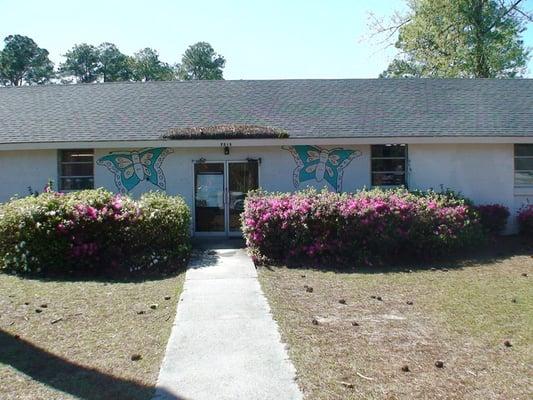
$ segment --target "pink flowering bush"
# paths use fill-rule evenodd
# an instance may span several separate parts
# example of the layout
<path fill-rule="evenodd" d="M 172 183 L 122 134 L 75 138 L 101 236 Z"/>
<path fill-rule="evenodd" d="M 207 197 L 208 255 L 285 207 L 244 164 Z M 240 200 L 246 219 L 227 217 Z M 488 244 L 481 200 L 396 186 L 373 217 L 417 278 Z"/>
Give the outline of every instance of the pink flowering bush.
<path fill-rule="evenodd" d="M 518 212 L 517 220 L 519 225 L 520 233 L 529 238 L 533 238 L 533 204 L 529 204 L 522 207 Z"/>
<path fill-rule="evenodd" d="M 463 199 L 451 195 L 428 192 L 414 194 L 402 189 L 383 191 L 378 189 L 350 194 L 340 194 L 329 192 L 304 191 L 291 194 L 255 192 L 247 197 L 245 210 L 241 217 L 243 232 L 253 256 L 259 261 L 290 262 L 303 260 L 307 262 L 345 264 L 361 263 L 370 264 L 377 261 L 396 260 L 407 257 L 422 257 L 445 253 L 474 245 L 481 242 L 484 237 L 476 210 Z"/>
<path fill-rule="evenodd" d="M 508 218 L 510 215 L 509 209 L 503 205 L 497 204 L 488 204 L 486 205 L 481 205 L 476 207 L 479 214 L 481 225 L 491 234 L 497 234 L 501 233 L 504 229 L 507 223 Z"/>
<path fill-rule="evenodd" d="M 89 274 L 134 272 L 143 270 L 169 268 L 181 265 L 186 261 L 190 248 L 189 239 L 190 213 L 182 198 L 156 193 L 148 193 L 136 201 L 126 196 L 117 195 L 101 189 L 62 194 L 49 191 L 39 195 L 13 200 L 0 206 L 0 269 L 24 273 L 62 273 Z"/>

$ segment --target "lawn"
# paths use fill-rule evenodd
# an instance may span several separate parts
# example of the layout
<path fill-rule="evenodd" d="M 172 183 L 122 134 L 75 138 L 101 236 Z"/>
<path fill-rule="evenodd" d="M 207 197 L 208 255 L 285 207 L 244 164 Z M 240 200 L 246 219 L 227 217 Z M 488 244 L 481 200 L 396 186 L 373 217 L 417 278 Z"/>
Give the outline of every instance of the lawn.
<path fill-rule="evenodd" d="M 154 387 L 170 331 L 183 281 L 183 274 L 140 282 L 68 281 L 25 279 L 0 273 L 0 400 L 17 399 L 150 399 L 154 392 Z"/>
<path fill-rule="evenodd" d="M 298 373 L 299 384 L 308 400 L 358 399 L 529 399 L 533 389 L 531 378 L 533 371 L 533 249 L 513 238 L 499 240 L 491 248 L 459 261 L 359 269 L 351 272 L 327 271 L 300 268 L 260 267 L 260 280 Z M 436 367 L 437 361 L 443 361 L 443 368 Z"/>

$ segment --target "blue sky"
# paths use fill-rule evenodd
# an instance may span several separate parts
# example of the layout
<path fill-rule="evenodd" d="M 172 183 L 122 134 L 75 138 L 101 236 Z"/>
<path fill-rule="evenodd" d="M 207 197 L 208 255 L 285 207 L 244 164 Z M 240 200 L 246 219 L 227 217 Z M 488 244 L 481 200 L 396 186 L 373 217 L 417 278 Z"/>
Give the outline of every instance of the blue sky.
<path fill-rule="evenodd" d="M 75 44 L 84 42 L 97 45 L 105 41 L 114 43 L 125 53 L 130 54 L 144 47 L 152 47 L 158 50 L 163 60 L 173 64 L 177 62 L 188 45 L 201 41 L 207 41 L 228 60 L 224 75 L 225 79 L 345 78 L 373 78 L 385 69 L 395 53 L 393 48 L 385 48 L 374 40 L 369 40 L 368 12 L 385 16 L 404 8 L 405 0 L 376 0 L 371 2 L 360 0 L 199 0 L 195 1 L 169 0 L 106 0 L 92 0 L 84 3 L 55 0 L 45 2 L 41 0 L 0 0 L 0 38 L 16 33 L 30 36 L 42 47 L 48 49 L 55 64 L 63 60 L 61 55 Z M 529 47 L 533 47 L 533 25 L 523 38 Z M 533 61 L 529 62 L 529 76 L 533 77 Z M 527 8 L 533 9 L 533 0 L 526 0 Z"/>

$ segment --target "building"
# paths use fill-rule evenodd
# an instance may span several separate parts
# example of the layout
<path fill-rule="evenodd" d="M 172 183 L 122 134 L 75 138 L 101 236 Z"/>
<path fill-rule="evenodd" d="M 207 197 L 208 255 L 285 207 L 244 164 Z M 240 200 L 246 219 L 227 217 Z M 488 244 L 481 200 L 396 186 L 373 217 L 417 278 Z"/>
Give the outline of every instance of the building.
<path fill-rule="evenodd" d="M 524 204 L 533 201 L 533 80 L 451 79 L 378 79 L 362 80 L 193 81 L 183 82 L 115 83 L 0 88 L 0 201 L 42 190 L 50 178 L 61 191 L 100 187 L 137 196 L 145 191 L 160 190 L 184 196 L 193 211 L 193 229 L 196 234 L 239 235 L 238 218 L 246 191 L 259 186 L 270 191 L 290 191 L 308 186 L 339 191 L 354 191 L 365 187 L 406 185 L 409 189 L 448 188 L 459 191 L 479 204 L 500 203 L 510 208 L 513 213 Z M 508 231 L 516 229 L 512 220 Z"/>

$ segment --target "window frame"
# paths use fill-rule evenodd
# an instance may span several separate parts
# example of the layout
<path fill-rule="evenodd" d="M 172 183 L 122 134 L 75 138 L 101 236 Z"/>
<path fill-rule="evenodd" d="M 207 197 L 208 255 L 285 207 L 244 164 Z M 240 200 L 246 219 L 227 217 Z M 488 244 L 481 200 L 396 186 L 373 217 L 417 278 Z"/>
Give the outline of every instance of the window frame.
<path fill-rule="evenodd" d="M 377 144 L 373 145 L 370 145 L 370 187 L 390 188 L 394 188 L 403 187 L 408 188 L 408 144 Z M 398 171 L 374 171 L 373 166 L 373 160 L 404 160 L 403 181 L 405 181 L 401 184 L 383 185 L 374 185 L 374 173 L 389 174 L 399 174 Z M 403 157 L 396 156 L 388 157 L 373 157 L 373 148 L 378 147 L 388 147 L 390 146 L 400 146 L 405 148 L 404 155 Z"/>
<path fill-rule="evenodd" d="M 521 184 L 517 184 L 517 172 L 529 172 L 533 174 L 533 169 L 529 169 L 525 170 L 519 169 L 516 168 L 516 163 L 517 159 L 524 159 L 533 160 L 533 144 L 523 143 L 516 143 L 513 147 L 513 169 L 514 187 L 529 188 L 533 187 L 533 177 L 531 183 Z M 530 147 L 532 151 L 530 155 L 525 156 L 521 155 L 517 155 L 517 146 L 526 146 Z"/>
<path fill-rule="evenodd" d="M 89 189 L 94 189 L 95 167 L 94 157 L 95 155 L 94 149 L 59 149 L 58 152 L 58 180 L 57 187 L 59 192 L 65 192 L 63 193 L 73 192 L 81 190 L 89 190 L 87 189 L 64 189 L 62 186 L 63 179 L 67 178 L 74 179 L 84 179 L 88 178 L 92 179 L 92 187 Z M 63 175 L 63 165 L 88 165 L 91 164 L 91 175 Z M 89 152 L 92 156 L 91 161 L 63 161 L 65 152 L 77 152 L 89 154 Z"/>

